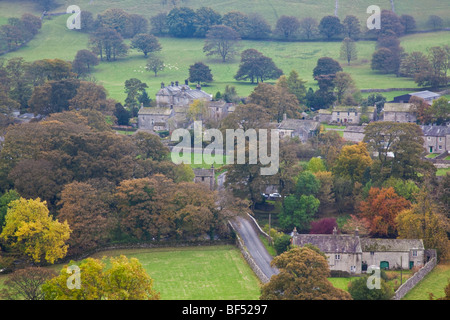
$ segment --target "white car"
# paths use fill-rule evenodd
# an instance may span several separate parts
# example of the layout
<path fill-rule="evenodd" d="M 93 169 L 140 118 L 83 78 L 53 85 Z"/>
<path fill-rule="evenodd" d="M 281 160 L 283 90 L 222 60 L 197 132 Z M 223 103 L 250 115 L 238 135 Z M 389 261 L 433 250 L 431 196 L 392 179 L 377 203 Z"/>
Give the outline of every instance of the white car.
<path fill-rule="evenodd" d="M 278 193 L 272 193 L 268 196 L 271 198 L 281 198 L 281 195 Z"/>

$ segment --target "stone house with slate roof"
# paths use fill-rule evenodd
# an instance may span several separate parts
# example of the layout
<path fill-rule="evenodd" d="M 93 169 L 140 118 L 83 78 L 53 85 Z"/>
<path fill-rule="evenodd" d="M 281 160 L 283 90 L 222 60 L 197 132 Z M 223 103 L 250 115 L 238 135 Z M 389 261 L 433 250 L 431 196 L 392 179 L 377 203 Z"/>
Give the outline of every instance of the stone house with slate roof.
<path fill-rule="evenodd" d="M 141 107 L 138 113 L 138 125 L 139 129 L 152 131 L 169 130 L 169 125 L 168 120 L 174 115 L 174 111 L 170 108 L 154 107 Z"/>
<path fill-rule="evenodd" d="M 450 127 L 446 126 L 433 126 L 427 125 L 429 126 L 420 126 L 423 132 L 424 140 L 424 147 L 427 153 L 446 153 L 450 152 Z"/>
<path fill-rule="evenodd" d="M 295 228 L 292 234 L 292 244 L 298 246 L 303 246 L 309 244 L 316 246 L 327 256 L 330 270 L 335 271 L 344 271 L 353 274 L 359 274 L 366 271 L 368 266 L 374 265 L 381 268 L 388 269 L 409 269 L 415 266 L 423 266 L 425 262 L 425 252 L 422 240 L 416 239 L 382 239 L 360 238 L 357 229 L 354 234 L 338 234 L 336 229 L 330 234 L 298 234 Z"/>
<path fill-rule="evenodd" d="M 303 143 L 312 137 L 317 135 L 320 130 L 320 123 L 317 121 L 310 120 L 290 119 L 284 118 L 284 120 L 278 124 L 277 123 L 277 127 L 279 134 L 280 138 L 289 138 L 298 137 Z"/>
<path fill-rule="evenodd" d="M 383 121 L 388 121 L 404 123 L 416 123 L 417 119 L 415 112 L 411 108 L 412 105 L 408 103 L 385 103 L 384 107 L 383 116 Z"/>
<path fill-rule="evenodd" d="M 199 85 L 196 89 L 191 89 L 189 85 L 186 82 L 184 85 L 180 85 L 178 81 L 176 83 L 172 82 L 169 86 L 165 86 L 165 84 L 161 82 L 161 88 L 156 95 L 156 101 L 157 107 L 167 107 L 171 108 L 180 107 L 188 109 L 190 104 L 191 104 L 196 100 L 202 100 L 211 101 L 213 96 L 203 91 Z"/>
<path fill-rule="evenodd" d="M 197 183 L 202 183 L 209 187 L 211 191 L 215 190 L 215 185 L 216 187 L 215 180 L 215 170 L 213 166 L 209 169 L 200 168 L 196 168 L 192 171 L 194 171 L 194 182 Z"/>

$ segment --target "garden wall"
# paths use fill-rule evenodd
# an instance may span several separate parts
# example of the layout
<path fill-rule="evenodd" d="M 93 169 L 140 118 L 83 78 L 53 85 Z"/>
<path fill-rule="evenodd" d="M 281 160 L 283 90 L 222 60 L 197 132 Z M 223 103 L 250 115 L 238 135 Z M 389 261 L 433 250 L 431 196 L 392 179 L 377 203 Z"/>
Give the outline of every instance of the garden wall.
<path fill-rule="evenodd" d="M 402 285 L 398 288 L 392 300 L 399 300 L 401 299 L 424 278 L 427 274 L 433 270 L 437 263 L 436 257 L 432 257 L 430 261 L 426 263 L 424 267 L 423 267 L 410 278 Z"/>

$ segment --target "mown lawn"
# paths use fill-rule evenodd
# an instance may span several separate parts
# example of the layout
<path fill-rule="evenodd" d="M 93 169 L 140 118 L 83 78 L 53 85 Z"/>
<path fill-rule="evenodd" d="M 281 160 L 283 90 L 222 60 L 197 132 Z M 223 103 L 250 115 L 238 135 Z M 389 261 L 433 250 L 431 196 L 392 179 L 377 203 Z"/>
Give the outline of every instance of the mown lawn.
<path fill-rule="evenodd" d="M 439 168 L 441 169 L 437 169 L 436 174 L 436 176 L 445 176 L 446 174 L 450 174 L 450 168 Z"/>
<path fill-rule="evenodd" d="M 123 250 L 105 251 L 91 257 L 98 258 L 123 255 L 129 258 L 137 258 L 154 281 L 154 287 L 161 295 L 161 300 L 258 300 L 260 293 L 260 282 L 243 258 L 239 250 L 233 246 L 213 246 L 209 247 L 196 247 Z M 8 277 L 4 275 L 0 277 L 0 290 L 2 282 Z M 52 267 L 60 271 L 62 265 Z"/>

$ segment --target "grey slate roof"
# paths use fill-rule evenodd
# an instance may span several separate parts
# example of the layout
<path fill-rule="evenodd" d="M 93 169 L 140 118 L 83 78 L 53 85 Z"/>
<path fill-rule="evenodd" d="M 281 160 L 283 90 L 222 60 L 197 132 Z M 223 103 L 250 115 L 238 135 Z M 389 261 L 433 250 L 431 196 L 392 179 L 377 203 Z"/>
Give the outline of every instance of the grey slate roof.
<path fill-rule="evenodd" d="M 311 131 L 318 130 L 320 126 L 320 122 L 311 120 L 290 119 L 285 119 L 287 120 L 283 120 L 278 126 L 278 129 L 293 130 L 303 129 L 307 131 Z"/>
<path fill-rule="evenodd" d="M 426 90 L 427 91 L 422 91 L 408 94 L 411 96 L 414 96 L 419 97 L 425 99 L 435 98 L 439 98 L 440 96 L 440 94 L 436 93 Z"/>
<path fill-rule="evenodd" d="M 297 234 L 293 239 L 293 245 L 303 246 L 306 244 L 311 244 L 319 248 L 322 252 L 327 253 L 362 253 L 359 236 L 350 235 L 344 235 L 336 234 L 338 235 L 328 234 Z"/>
<path fill-rule="evenodd" d="M 143 107 L 139 110 L 138 115 L 164 115 L 169 116 L 172 114 L 172 110 L 170 108 L 154 107 Z"/>
<path fill-rule="evenodd" d="M 362 251 L 367 252 L 377 251 L 378 252 L 383 252 L 408 251 L 411 249 L 424 249 L 423 241 L 419 239 L 383 239 L 365 238 L 361 238 L 361 245 Z"/>
<path fill-rule="evenodd" d="M 420 126 L 423 132 L 424 136 L 443 137 L 447 136 L 445 135 L 450 135 L 450 127 L 446 126 L 432 126 L 426 125 L 428 126 Z"/>
<path fill-rule="evenodd" d="M 163 88 L 158 91 L 157 95 L 180 96 L 187 96 L 191 98 L 192 99 L 211 99 L 212 97 L 213 96 L 201 90 L 193 89 L 192 89 L 187 85 L 181 85 L 179 86 L 167 86 Z"/>

